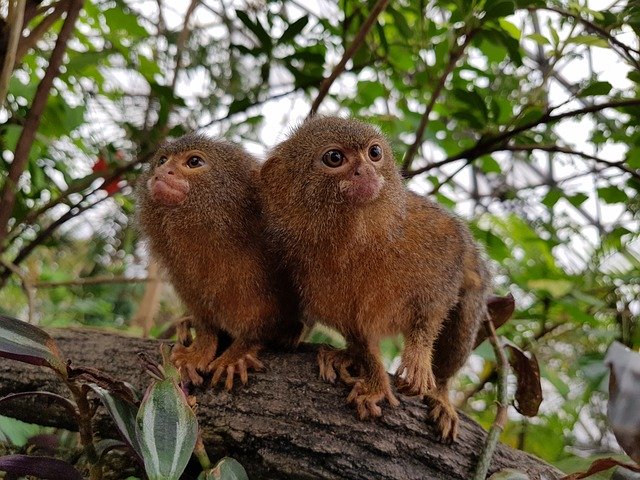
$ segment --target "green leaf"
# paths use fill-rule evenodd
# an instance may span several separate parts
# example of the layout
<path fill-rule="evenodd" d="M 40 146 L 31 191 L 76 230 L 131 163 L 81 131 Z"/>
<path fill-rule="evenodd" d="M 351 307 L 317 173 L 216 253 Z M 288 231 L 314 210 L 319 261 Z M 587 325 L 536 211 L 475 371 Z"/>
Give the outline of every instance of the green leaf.
<path fill-rule="evenodd" d="M 560 298 L 566 295 L 573 290 L 575 284 L 571 281 L 562 279 L 532 279 L 527 282 L 528 287 L 531 289 L 542 290 L 548 292 L 553 298 Z"/>
<path fill-rule="evenodd" d="M 600 198 L 607 203 L 611 204 L 618 203 L 623 203 L 628 201 L 628 197 L 626 193 L 618 187 L 612 185 L 607 187 L 598 188 L 597 191 Z"/>
<path fill-rule="evenodd" d="M 56 343 L 51 336 L 39 328 L 11 317 L 0 315 L 0 357 L 10 358 L 30 364 L 50 367 L 66 378 L 67 374 L 67 368 Z"/>
<path fill-rule="evenodd" d="M 225 457 L 218 462 L 214 468 L 206 472 L 204 472 L 197 478 L 200 480 L 248 480 L 247 473 L 240 463 L 234 459 L 229 457 Z"/>
<path fill-rule="evenodd" d="M 604 48 L 609 48 L 609 43 L 605 39 L 598 37 L 587 35 L 578 35 L 570 39 L 567 43 L 574 44 Z"/>
<path fill-rule="evenodd" d="M 605 81 L 595 81 L 590 84 L 581 91 L 579 92 L 578 97 L 584 97 L 598 95 L 608 95 L 612 88 L 612 86 L 609 82 Z"/>
<path fill-rule="evenodd" d="M 503 17 L 498 20 L 499 25 L 512 37 L 517 40 L 520 40 L 521 36 L 521 32 L 516 25 L 504 19 Z"/>
<path fill-rule="evenodd" d="M 588 199 L 588 195 L 580 192 L 573 195 L 569 195 L 565 197 L 572 205 L 576 207 L 582 204 Z"/>
<path fill-rule="evenodd" d="M 515 5 L 514 1 L 510 0 L 499 0 L 495 1 L 488 1 L 487 6 L 486 13 L 484 19 L 489 20 L 507 16 L 513 14 L 515 9 Z"/>
<path fill-rule="evenodd" d="M 285 43 L 289 41 L 294 39 L 304 28 L 307 24 L 309 20 L 308 16 L 305 15 L 293 23 L 289 25 L 280 38 L 280 43 Z"/>
<path fill-rule="evenodd" d="M 105 10 L 103 13 L 105 20 L 112 34 L 117 32 L 126 33 L 128 38 L 134 37 L 137 38 L 146 37 L 148 34 L 145 28 L 138 23 L 138 16 L 130 11 L 118 6 Z"/>
<path fill-rule="evenodd" d="M 557 188 L 551 188 L 545 196 L 542 201 L 543 204 L 549 208 L 552 208 L 564 194 L 563 191 Z"/>
<path fill-rule="evenodd" d="M 629 167 L 633 169 L 640 169 L 640 147 L 634 147 L 629 149 L 626 156 L 626 162 Z"/>
<path fill-rule="evenodd" d="M 259 20 L 254 21 L 250 19 L 246 12 L 236 9 L 236 15 L 240 20 L 257 38 L 262 46 L 264 51 L 269 52 L 272 48 L 272 40 L 270 36 L 259 21 Z"/>
<path fill-rule="evenodd" d="M 136 418 L 138 408 L 134 405 L 120 398 L 97 384 L 89 383 L 87 385 L 96 393 L 112 418 L 121 434 L 124 439 L 142 459 L 142 452 L 138 437 Z"/>
<path fill-rule="evenodd" d="M 526 38 L 530 39 L 536 42 L 537 44 L 542 45 L 549 45 L 550 43 L 548 39 L 542 35 L 538 33 L 534 33 L 532 34 L 528 34 Z"/>
<path fill-rule="evenodd" d="M 171 377 L 155 383 L 147 390 L 137 415 L 138 437 L 147 475 L 152 480 L 178 480 L 185 468 L 192 454 L 196 442 L 198 425 L 194 412 L 188 405 L 186 397 L 174 378 Z"/>
<path fill-rule="evenodd" d="M 491 156 L 484 156 L 478 160 L 478 164 L 481 170 L 485 173 L 501 173 L 502 170 L 498 162 Z"/>

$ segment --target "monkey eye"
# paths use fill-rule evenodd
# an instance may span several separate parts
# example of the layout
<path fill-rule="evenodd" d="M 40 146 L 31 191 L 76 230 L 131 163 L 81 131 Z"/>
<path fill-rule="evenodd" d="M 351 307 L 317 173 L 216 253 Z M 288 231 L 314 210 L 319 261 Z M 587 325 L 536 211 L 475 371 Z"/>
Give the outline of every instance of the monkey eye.
<path fill-rule="evenodd" d="M 330 150 L 323 154 L 322 159 L 323 163 L 328 166 L 334 168 L 341 166 L 343 164 L 345 157 L 343 153 L 339 150 Z"/>
<path fill-rule="evenodd" d="M 159 166 L 163 165 L 168 160 L 166 156 L 161 156 L 158 161 L 157 164 Z"/>
<path fill-rule="evenodd" d="M 193 156 L 188 159 L 187 164 L 189 168 L 197 168 L 203 166 L 205 162 L 204 161 L 201 157 L 197 156 Z"/>
<path fill-rule="evenodd" d="M 379 161 L 382 157 L 382 149 L 380 145 L 376 144 L 373 144 L 369 149 L 369 156 L 372 161 Z"/>

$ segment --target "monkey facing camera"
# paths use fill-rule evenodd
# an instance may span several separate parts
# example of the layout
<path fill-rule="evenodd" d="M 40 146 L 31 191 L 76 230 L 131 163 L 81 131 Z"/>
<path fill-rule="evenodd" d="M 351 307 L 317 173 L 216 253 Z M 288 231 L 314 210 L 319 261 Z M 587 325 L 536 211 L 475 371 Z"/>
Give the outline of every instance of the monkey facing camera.
<path fill-rule="evenodd" d="M 230 391 L 236 374 L 244 385 L 248 379 L 248 370 L 263 368 L 257 353 L 266 344 L 294 345 L 300 336 L 301 325 L 297 320 L 297 302 L 283 274 L 266 248 L 255 180 L 258 164 L 254 158 L 239 146 L 198 135 L 188 135 L 160 147 L 153 157 L 149 170 L 139 180 L 137 191 L 137 223 L 152 256 L 161 263 L 177 293 L 190 315 L 196 334 L 194 341 L 188 345 L 177 343 L 172 352 L 172 358 L 185 379 L 197 385 L 202 384 L 206 375 L 211 374 L 213 386 L 226 377 L 225 386 Z M 232 340 L 230 346 L 221 353 L 221 339 L 230 336 Z"/>
<path fill-rule="evenodd" d="M 296 129 L 289 138 L 275 147 L 261 170 L 260 186 L 269 241 L 278 250 L 300 293 L 305 317 L 317 319 L 338 330 L 347 340 L 346 350 L 321 349 L 318 358 L 321 377 L 332 382 L 339 378 L 352 386 L 347 401 L 355 406 L 359 418 L 381 416 L 380 402 L 386 400 L 392 407 L 398 404 L 381 360 L 379 341 L 385 336 L 403 333 L 405 345 L 395 382 L 400 392 L 421 397 L 429 406 L 429 415 L 444 442 L 454 441 L 457 435 L 458 416 L 448 397 L 449 381 L 467 359 L 473 347 L 480 324 L 488 315 L 486 304 L 491 285 L 488 268 L 467 226 L 435 203 L 410 191 L 404 186 L 389 144 L 379 130 L 359 121 L 334 117 L 313 117 Z"/>

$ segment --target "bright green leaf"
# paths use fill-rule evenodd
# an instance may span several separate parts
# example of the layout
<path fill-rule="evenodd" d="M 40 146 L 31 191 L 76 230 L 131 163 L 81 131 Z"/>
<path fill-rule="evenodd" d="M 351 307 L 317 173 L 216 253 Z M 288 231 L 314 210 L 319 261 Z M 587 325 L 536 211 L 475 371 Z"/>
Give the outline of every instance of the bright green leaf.
<path fill-rule="evenodd" d="M 612 86 L 609 82 L 605 81 L 596 81 L 586 86 L 583 90 L 579 92 L 578 97 L 584 97 L 598 95 L 608 95 L 612 88 Z"/>
<path fill-rule="evenodd" d="M 607 187 L 598 188 L 598 193 L 599 197 L 607 203 L 611 204 L 618 203 L 623 203 L 627 201 L 628 197 L 626 193 L 618 187 L 612 185 Z"/>
<path fill-rule="evenodd" d="M 531 289 L 542 290 L 548 292 L 553 298 L 560 298 L 566 295 L 573 290 L 575 284 L 571 281 L 562 279 L 532 279 L 527 282 L 528 287 Z"/>
<path fill-rule="evenodd" d="M 604 48 L 610 47 L 608 41 L 602 38 L 588 35 L 579 35 L 572 38 L 568 41 L 569 44 L 573 43 L 574 44 Z"/>

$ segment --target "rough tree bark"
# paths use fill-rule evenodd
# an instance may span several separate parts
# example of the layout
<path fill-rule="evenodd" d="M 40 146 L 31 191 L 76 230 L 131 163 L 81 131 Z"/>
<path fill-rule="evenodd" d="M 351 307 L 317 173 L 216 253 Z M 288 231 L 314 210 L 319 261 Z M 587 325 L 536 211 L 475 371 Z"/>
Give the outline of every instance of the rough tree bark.
<path fill-rule="evenodd" d="M 348 390 L 344 385 L 331 385 L 318 380 L 314 346 L 305 345 L 296 353 L 267 353 L 262 356 L 268 371 L 252 375 L 250 385 L 230 392 L 210 391 L 198 394 L 198 414 L 204 441 L 213 458 L 227 454 L 237 459 L 244 465 L 251 479 L 430 479 L 463 480 L 470 478 L 486 435 L 484 429 L 462 414 L 459 440 L 448 447 L 437 442 L 432 429 L 426 422 L 426 407 L 416 400 L 401 395 L 402 406 L 394 409 L 386 407 L 382 418 L 370 421 L 358 421 L 345 401 Z M 133 338 L 93 331 L 64 330 L 52 332 L 63 352 L 77 365 L 96 367 L 131 383 L 142 391 L 149 381 L 136 356 L 139 351 L 158 357 L 158 341 Z M 64 393 L 64 386 L 46 369 L 0 358 L 0 395 L 21 391 L 42 390 Z M 40 424 L 75 429 L 67 412 L 41 398 L 21 399 L 0 405 L 1 414 Z M 532 480 L 557 479 L 562 475 L 558 470 L 525 453 L 500 445 L 495 453 L 490 473 L 506 468 L 514 468 L 527 473 Z M 105 437 L 115 437 L 114 427 L 101 408 L 96 418 L 98 432 Z"/>

